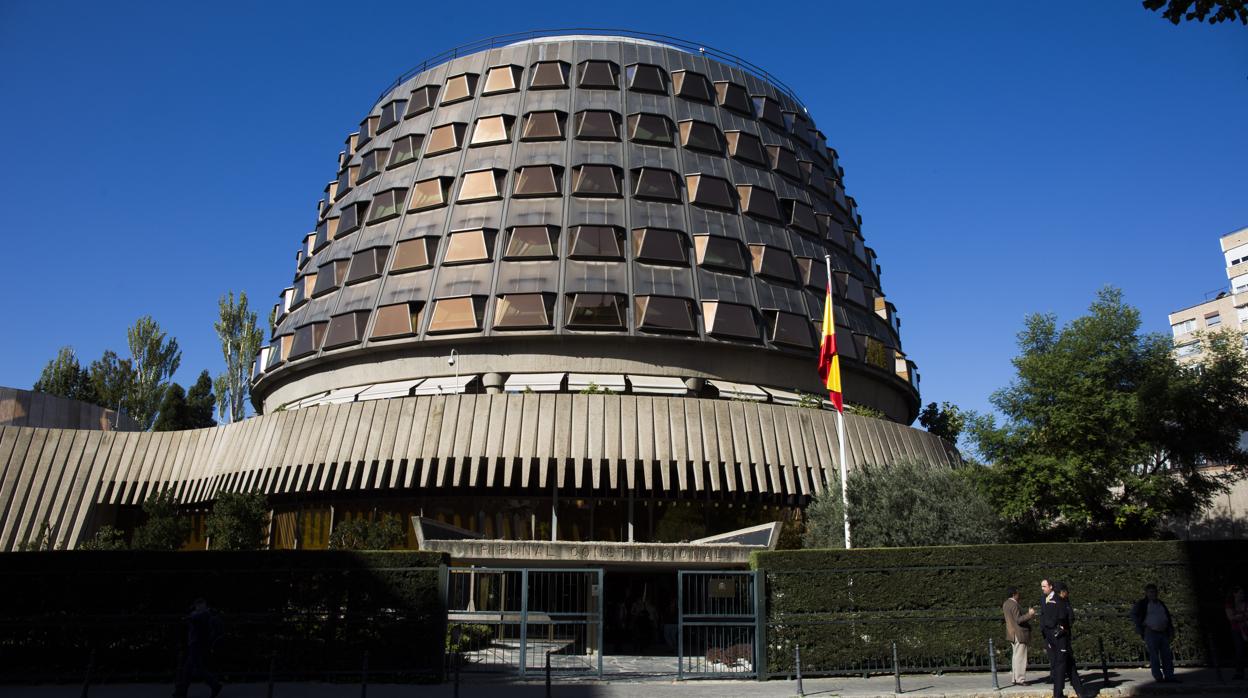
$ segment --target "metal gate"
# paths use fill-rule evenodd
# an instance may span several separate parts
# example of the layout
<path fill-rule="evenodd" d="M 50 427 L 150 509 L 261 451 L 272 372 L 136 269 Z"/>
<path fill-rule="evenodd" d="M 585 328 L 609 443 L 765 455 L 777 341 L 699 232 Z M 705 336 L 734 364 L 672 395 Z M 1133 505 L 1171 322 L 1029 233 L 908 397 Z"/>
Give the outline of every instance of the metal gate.
<path fill-rule="evenodd" d="M 679 571 L 678 576 L 678 678 L 722 676 L 744 677 L 757 675 L 756 661 L 766 656 L 761 645 L 763 634 L 760 623 L 763 604 L 761 571 Z"/>
<path fill-rule="evenodd" d="M 548 658 L 552 672 L 602 675 L 603 570 L 598 569 L 459 568 L 450 568 L 446 587 L 449 645 L 447 655 L 454 671 L 499 671 L 524 675 L 544 672 Z"/>

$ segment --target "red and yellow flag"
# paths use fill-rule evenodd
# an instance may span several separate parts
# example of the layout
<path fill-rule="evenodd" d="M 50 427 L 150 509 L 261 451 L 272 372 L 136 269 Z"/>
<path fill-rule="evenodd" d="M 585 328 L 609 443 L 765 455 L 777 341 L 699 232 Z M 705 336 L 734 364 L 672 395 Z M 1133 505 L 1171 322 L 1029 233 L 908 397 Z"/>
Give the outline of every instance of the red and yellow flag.
<path fill-rule="evenodd" d="M 839 357 L 837 353 L 832 293 L 829 287 L 826 298 L 822 326 L 822 336 L 818 366 L 818 371 L 826 386 L 831 400 L 838 412 L 843 412 L 843 401 L 839 365 Z"/>

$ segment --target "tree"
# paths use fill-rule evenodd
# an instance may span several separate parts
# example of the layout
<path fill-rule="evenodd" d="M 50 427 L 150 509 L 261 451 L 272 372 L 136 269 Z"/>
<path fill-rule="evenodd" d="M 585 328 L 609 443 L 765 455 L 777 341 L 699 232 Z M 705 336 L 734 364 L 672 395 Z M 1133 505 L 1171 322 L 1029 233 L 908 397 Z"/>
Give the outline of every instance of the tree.
<path fill-rule="evenodd" d="M 402 523 L 397 517 L 385 516 L 373 522 L 363 518 L 340 522 L 335 526 L 329 538 L 328 547 L 332 549 L 363 550 L 389 550 L 398 546 L 405 541 L 405 531 Z"/>
<path fill-rule="evenodd" d="M 177 500 L 172 489 L 166 489 L 147 498 L 142 507 L 147 519 L 135 529 L 132 541 L 132 547 L 137 550 L 171 551 L 180 549 L 190 535 L 190 521 L 179 513 Z"/>
<path fill-rule="evenodd" d="M 188 411 L 187 428 L 202 428 L 215 426 L 216 422 L 214 418 L 216 398 L 214 394 L 212 379 L 208 371 L 204 369 L 199 376 L 196 382 L 187 392 L 186 396 Z"/>
<path fill-rule="evenodd" d="M 219 415 L 225 422 L 237 422 L 244 418 L 249 389 L 251 370 L 263 338 L 255 312 L 248 309 L 248 301 L 245 292 L 240 292 L 237 303 L 232 292 L 219 300 L 219 319 L 214 326 L 220 340 L 226 365 L 226 371 L 218 377 L 216 383 L 216 393 L 219 399 Z"/>
<path fill-rule="evenodd" d="M 205 532 L 209 539 L 211 548 L 217 550 L 253 550 L 261 548 L 264 542 L 269 512 L 266 496 L 262 492 L 255 491 L 244 493 L 223 493 L 218 496 L 205 522 Z"/>
<path fill-rule="evenodd" d="M 965 426 L 968 415 L 955 405 L 948 402 L 937 403 L 931 402 L 923 409 L 918 418 L 921 425 L 929 432 L 955 445 L 961 433 Z"/>
<path fill-rule="evenodd" d="M 188 407 L 185 390 L 178 383 L 173 383 L 168 387 L 160 404 L 158 416 L 152 428 L 153 431 L 174 431 L 186 429 L 189 420 L 188 413 Z"/>
<path fill-rule="evenodd" d="M 110 525 L 104 525 L 97 530 L 93 537 L 76 547 L 80 550 L 93 550 L 100 551 L 123 550 L 128 549 L 122 532 Z"/>
<path fill-rule="evenodd" d="M 56 357 L 45 366 L 33 387 L 35 391 L 94 404 L 99 404 L 99 397 L 91 380 L 90 372 L 79 364 L 72 347 L 66 346 L 59 349 Z"/>
<path fill-rule="evenodd" d="M 1176 26 L 1183 20 L 1217 24 L 1224 21 L 1237 21 L 1248 26 L 1248 2 L 1244 0 L 1143 0 L 1143 7 L 1152 11 L 1161 10 L 1164 18 Z"/>
<path fill-rule="evenodd" d="M 127 330 L 127 340 L 131 355 L 130 361 L 133 372 L 133 388 L 131 397 L 130 414 L 144 429 L 150 428 L 155 420 L 169 380 L 180 364 L 181 353 L 175 338 L 166 339 L 166 334 L 150 316 L 142 316 Z"/>
<path fill-rule="evenodd" d="M 992 465 L 979 474 L 982 486 L 1003 517 L 1022 535 L 1033 538 L 1137 538 L 1157 535 L 1167 518 L 1188 516 L 1204 508 L 1243 466 L 1223 475 L 1202 467 L 1209 462 L 1244 463 L 1247 455 L 1238 447 L 1239 434 L 1248 429 L 1248 361 L 1237 336 L 1205 336 L 1206 354 L 1200 365 L 1185 366 L 1175 362 L 1169 336 L 1140 333 L 1139 311 L 1125 304 L 1120 290 L 1107 288 L 1099 292 L 1088 313 L 1059 329 L 1054 315 L 1029 315 L 1019 336 L 1020 355 L 1013 360 L 1018 375 L 1010 386 L 993 394 L 991 401 L 1005 420 L 999 426 L 993 416 L 975 419 L 970 431 L 980 454 Z"/>
<path fill-rule="evenodd" d="M 99 360 L 92 362 L 89 369 L 90 379 L 102 406 L 113 409 L 117 409 L 132 413 L 134 386 L 134 372 L 131 360 L 119 358 L 115 352 L 107 349 Z"/>
<path fill-rule="evenodd" d="M 847 490 L 852 541 L 855 547 L 895 547 L 1001 543 L 1001 526 L 990 502 L 980 494 L 969 477 L 961 471 L 915 463 L 903 463 L 895 465 L 865 465 L 850 472 Z M 806 510 L 806 532 L 803 538 L 804 548 L 844 548 L 843 518 L 839 482 L 835 482 L 813 499 Z"/>

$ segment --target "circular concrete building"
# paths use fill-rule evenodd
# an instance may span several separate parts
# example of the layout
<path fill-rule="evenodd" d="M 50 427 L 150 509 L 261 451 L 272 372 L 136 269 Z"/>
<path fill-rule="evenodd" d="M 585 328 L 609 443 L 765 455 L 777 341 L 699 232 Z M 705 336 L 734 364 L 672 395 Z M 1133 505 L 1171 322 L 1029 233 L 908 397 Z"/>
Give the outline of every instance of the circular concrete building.
<path fill-rule="evenodd" d="M 353 388 L 420 380 L 426 392 L 580 391 L 591 384 L 623 393 L 757 398 L 786 403 L 796 391 L 822 393 L 814 366 L 826 286 L 825 255 L 830 255 L 846 398 L 908 424 L 919 408 L 914 365 L 902 354 L 897 313 L 881 292 L 880 266 L 864 239 L 853 199 L 845 195 L 838 158 L 796 96 L 757 68 L 707 57 L 706 51 L 614 36 L 554 36 L 483 50 L 432 65 L 401 80 L 364 114 L 358 131 L 349 135 L 311 233 L 306 235 L 278 307 L 276 336 L 257 364 L 252 397 L 261 411 L 345 398 Z"/>

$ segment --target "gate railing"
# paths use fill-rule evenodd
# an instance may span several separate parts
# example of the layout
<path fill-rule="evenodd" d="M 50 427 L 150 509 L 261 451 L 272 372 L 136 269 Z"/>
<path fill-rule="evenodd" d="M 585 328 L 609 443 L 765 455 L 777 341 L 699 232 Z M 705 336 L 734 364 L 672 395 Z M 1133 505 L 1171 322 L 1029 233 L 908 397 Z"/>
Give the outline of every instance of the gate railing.
<path fill-rule="evenodd" d="M 763 588 L 759 571 L 678 571 L 678 679 L 693 677 L 746 677 L 758 675 L 757 661 L 766 657 L 763 641 Z"/>

